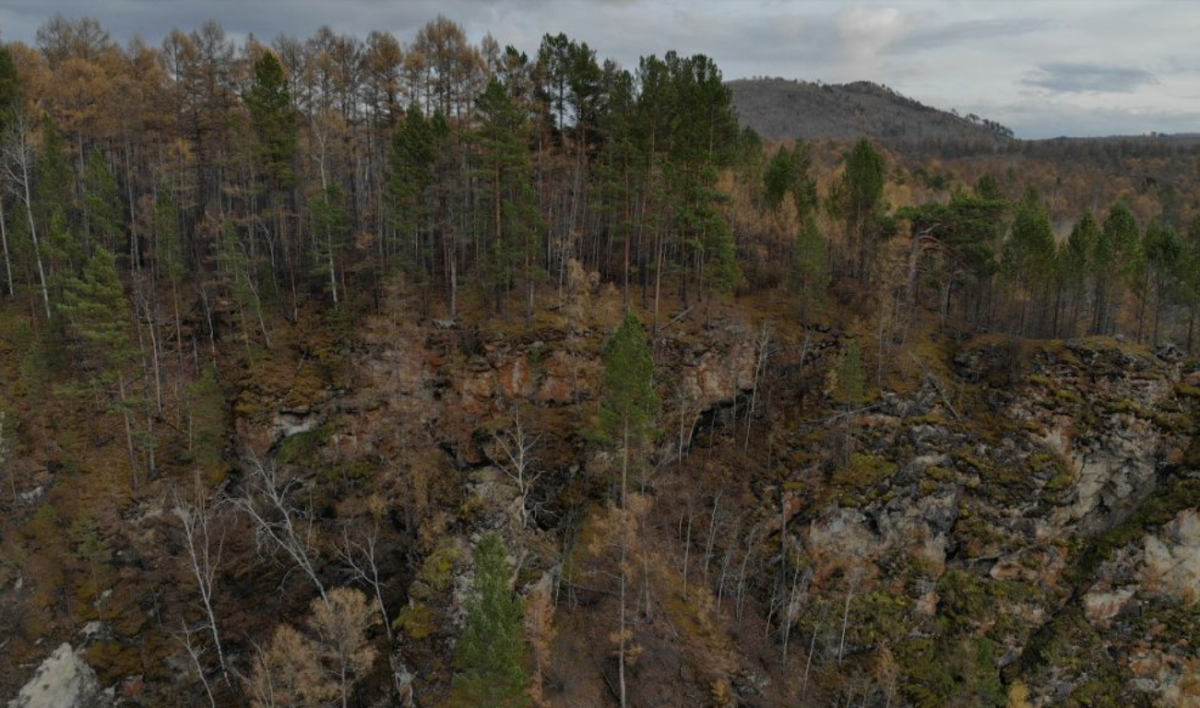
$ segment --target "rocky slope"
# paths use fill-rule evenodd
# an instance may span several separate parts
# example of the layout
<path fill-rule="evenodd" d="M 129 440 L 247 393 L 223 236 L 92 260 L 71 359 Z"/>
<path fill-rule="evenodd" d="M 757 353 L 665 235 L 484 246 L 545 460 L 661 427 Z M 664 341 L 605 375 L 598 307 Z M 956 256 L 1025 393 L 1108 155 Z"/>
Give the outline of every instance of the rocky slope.
<path fill-rule="evenodd" d="M 968 141 L 999 145 L 1013 136 L 1004 127 L 977 117 L 966 117 L 927 106 L 882 86 L 863 81 L 846 84 L 827 84 L 777 79 L 737 79 L 728 83 L 741 122 L 768 139 L 793 138 L 849 140 L 864 138 L 895 144 L 944 141 Z"/>
<path fill-rule="evenodd" d="M 807 333 L 776 320 L 764 365 L 759 366 L 761 324 L 750 320 L 748 306 L 718 311 L 713 328 L 685 319 L 664 329 L 655 344 L 657 382 L 664 405 L 656 444 L 639 460 L 629 518 L 614 508 L 616 458 L 596 435 L 602 377 L 599 351 L 621 313 L 615 293 L 587 289 L 528 328 L 514 322 L 445 328 L 396 315 L 377 315 L 347 334 L 332 327 L 315 327 L 241 376 L 230 391 L 232 424 L 220 497 L 238 499 L 258 463 L 276 469 L 313 524 L 318 573 L 329 585 L 354 583 L 336 552 L 341 535 L 376 525 L 384 603 L 396 641 L 372 629 L 381 656 L 358 684 L 365 704 L 450 705 L 453 649 L 471 576 L 471 549 L 485 531 L 500 531 L 510 550 L 527 606 L 549 603 L 547 630 L 533 644 L 541 700 L 556 706 L 614 706 L 618 604 L 614 539 L 625 533 L 632 552 L 630 705 L 1089 705 L 1198 706 L 1200 656 L 1200 453 L 1192 446 L 1200 373 L 1171 348 L 1156 352 L 1110 339 L 1042 343 L 981 336 L 961 343 L 934 336 L 910 358 L 922 363 L 860 404 L 836 403 L 829 383 L 848 342 L 844 332 Z M 41 705 L 31 697 L 69 654 L 95 667 L 68 672 L 97 701 L 103 684 L 121 705 L 159 705 L 203 696 L 172 626 L 198 615 L 169 495 L 183 483 L 160 479 L 96 531 L 118 558 L 95 617 L 85 629 L 63 618 L 88 615 L 31 566 L 8 565 L 1 583 L 14 661 L 3 677 L 12 690 L 29 681 L 12 706 Z M 222 515 L 225 543 L 216 603 L 232 664 L 244 666 L 276 623 L 301 616 L 314 591 L 286 560 L 267 550 L 232 505 Z M 536 482 L 523 491 L 498 444 L 519 420 L 534 441 Z M 35 500 L 18 507 L 7 542 L 34 549 L 55 543 Z M 246 698 L 216 682 L 219 705 L 240 705 Z M 50 477 L 42 499 L 64 505 Z M 39 628 L 30 618 L 56 618 Z"/>

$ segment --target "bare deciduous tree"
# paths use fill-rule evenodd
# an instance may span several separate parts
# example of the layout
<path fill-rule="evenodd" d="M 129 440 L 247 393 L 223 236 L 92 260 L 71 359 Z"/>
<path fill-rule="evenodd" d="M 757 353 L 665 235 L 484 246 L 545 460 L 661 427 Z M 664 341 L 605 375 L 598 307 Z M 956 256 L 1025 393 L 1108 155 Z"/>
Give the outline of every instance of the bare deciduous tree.
<path fill-rule="evenodd" d="M 317 708 L 325 705 L 338 694 L 337 686 L 328 680 L 320 664 L 318 653 L 319 649 L 314 642 L 289 625 L 284 624 L 277 627 L 266 649 L 257 646 L 250 675 L 246 679 L 246 688 L 254 708 Z"/>
<path fill-rule="evenodd" d="M 353 581 L 363 583 L 371 588 L 383 624 L 390 642 L 394 639 L 390 621 L 383 598 L 383 589 L 387 584 L 380 576 L 378 561 L 378 526 L 373 525 L 370 531 L 362 535 L 361 540 L 353 539 L 348 529 L 343 529 L 343 541 L 338 553 L 346 568 L 351 572 Z"/>
<path fill-rule="evenodd" d="M 764 323 L 761 328 L 757 343 L 757 349 L 756 362 L 750 400 L 746 415 L 746 427 L 744 443 L 744 450 L 749 451 L 750 437 L 754 414 L 756 409 L 759 384 L 773 349 L 772 334 L 768 325 Z"/>
<path fill-rule="evenodd" d="M 368 644 L 366 632 L 377 619 L 364 593 L 352 588 L 340 587 L 332 589 L 324 601 L 318 599 L 313 601 L 308 624 L 318 639 L 319 651 L 327 672 L 335 677 L 342 708 L 349 708 L 352 687 L 368 671 L 376 656 L 376 650 Z"/>
<path fill-rule="evenodd" d="M 513 416 L 512 427 L 495 435 L 494 440 L 504 458 L 496 463 L 500 468 L 517 486 L 519 498 L 519 516 L 522 529 L 527 526 L 531 516 L 529 505 L 529 498 L 535 484 L 545 470 L 533 472 L 533 452 L 541 435 L 530 435 L 519 413 Z"/>
<path fill-rule="evenodd" d="M 197 673 L 200 682 L 206 694 L 211 708 L 216 708 L 216 703 L 211 685 L 208 680 L 205 667 L 202 658 L 204 651 L 201 646 L 193 642 L 193 635 L 199 631 L 201 632 L 206 628 L 189 628 L 186 624 L 181 622 L 181 630 L 174 635 L 183 647 Z"/>
<path fill-rule="evenodd" d="M 204 628 L 210 633 L 220 669 L 225 682 L 229 682 L 228 670 L 220 637 L 214 602 L 216 584 L 223 546 L 224 536 L 222 531 L 215 539 L 212 526 L 217 510 L 209 505 L 206 492 L 197 476 L 192 498 L 175 494 L 173 513 L 180 521 L 187 554 L 188 568 L 195 581 L 197 590 L 206 620 Z M 190 648 L 190 634 L 188 634 L 188 643 Z"/>
<path fill-rule="evenodd" d="M 252 521 L 260 544 L 264 542 L 285 553 L 302 573 L 307 576 L 317 589 L 323 602 L 328 602 L 326 589 L 317 571 L 318 552 L 315 546 L 316 531 L 311 514 L 295 505 L 289 497 L 298 485 L 295 480 L 282 481 L 273 465 L 264 465 L 255 458 L 251 458 L 251 469 L 244 482 L 243 494 L 233 500 L 236 507 L 248 515 Z"/>
<path fill-rule="evenodd" d="M 4 138 L 0 152 L 2 168 L 10 189 L 24 205 L 31 237 L 45 313 L 48 320 L 51 316 L 48 284 L 33 210 L 32 189 L 35 158 L 33 147 L 32 128 L 28 113 L 22 109 L 13 113 L 10 118 L 8 131 Z"/>

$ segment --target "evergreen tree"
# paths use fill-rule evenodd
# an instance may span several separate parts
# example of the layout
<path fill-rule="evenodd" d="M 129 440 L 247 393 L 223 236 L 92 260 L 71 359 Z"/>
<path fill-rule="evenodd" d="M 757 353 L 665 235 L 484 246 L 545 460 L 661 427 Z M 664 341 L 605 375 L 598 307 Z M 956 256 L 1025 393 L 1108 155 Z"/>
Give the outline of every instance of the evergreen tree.
<path fill-rule="evenodd" d="M 49 268 L 49 287 L 55 297 L 60 298 L 65 288 L 82 271 L 86 264 L 83 245 L 76 237 L 69 226 L 65 209 L 60 206 L 55 206 L 50 210 L 48 223 L 44 238 L 45 251 Z"/>
<path fill-rule="evenodd" d="M 256 318 L 266 347 L 271 348 L 270 336 L 267 329 L 259 291 L 246 250 L 233 224 L 227 220 L 219 227 L 218 238 L 218 248 L 222 277 L 230 295 L 237 306 L 242 332 L 249 347 L 249 332 L 252 327 L 247 310 Z"/>
<path fill-rule="evenodd" d="M 92 383 L 111 397 L 115 386 L 114 408 L 123 418 L 131 470 L 131 485 L 136 488 L 139 482 L 131 416 L 138 407 L 149 403 L 133 397 L 127 389 L 126 365 L 137 356 L 137 348 L 132 335 L 133 326 L 131 314 L 117 270 L 114 254 L 102 245 L 97 244 L 80 277 L 69 280 L 59 309 L 64 315 L 92 371 Z M 153 445 L 153 441 L 147 440 L 146 445 Z"/>
<path fill-rule="evenodd" d="M 403 236 L 403 242 L 391 250 L 399 249 L 398 260 L 409 282 L 419 287 L 424 296 L 432 273 L 435 254 L 433 242 L 436 204 L 433 193 L 437 178 L 436 170 L 439 154 L 447 138 L 448 129 L 444 121 L 427 119 L 418 106 L 413 103 L 397 126 L 392 136 L 388 160 L 388 193 L 390 200 L 390 223 L 392 230 Z M 428 312 L 428 298 L 424 306 Z"/>
<path fill-rule="evenodd" d="M 830 211 L 834 216 L 843 220 L 850 249 L 851 272 L 858 280 L 866 280 L 872 266 L 878 239 L 887 231 L 882 228 L 883 196 L 886 177 L 886 160 L 870 141 L 863 139 L 856 143 L 846 158 L 844 172 L 831 191 L 829 201 Z"/>
<path fill-rule="evenodd" d="M 1078 314 L 1086 299 L 1087 277 L 1092 268 L 1092 259 L 1099 233 L 1099 227 L 1090 212 L 1086 212 L 1076 223 L 1063 247 L 1060 257 L 1063 284 L 1070 294 L 1071 315 L 1069 319 L 1069 332 L 1074 335 L 1078 319 Z"/>
<path fill-rule="evenodd" d="M 486 289 L 494 295 L 496 312 L 502 312 L 505 298 L 519 276 L 527 284 L 526 318 L 532 318 L 533 283 L 537 273 L 536 263 L 539 252 L 536 201 L 531 182 L 529 155 L 530 136 L 526 110 L 511 95 L 510 88 L 493 78 L 477 101 L 480 123 L 476 136 L 481 152 L 480 177 L 487 185 L 489 239 L 481 279 Z"/>
<path fill-rule="evenodd" d="M 42 148 L 35 165 L 35 179 L 37 187 L 33 205 L 40 232 L 48 229 L 51 217 L 55 210 L 60 210 L 69 223 L 73 201 L 72 171 L 65 158 L 65 148 L 62 135 L 53 119 L 47 116 L 43 124 Z"/>
<path fill-rule="evenodd" d="M 124 221 L 123 211 L 117 184 L 102 153 L 98 150 L 93 150 L 84 169 L 84 211 L 88 234 L 114 252 L 120 252 L 120 232 Z"/>
<path fill-rule="evenodd" d="M 714 296 L 724 298 L 730 296 L 741 277 L 741 272 L 733 239 L 732 229 L 727 219 L 716 207 L 715 203 L 708 203 L 696 211 L 703 224 L 700 231 L 702 238 L 702 261 L 701 281 L 708 295 L 706 306 L 706 327 L 711 324 L 712 303 Z M 719 195 L 719 199 L 724 200 L 724 195 Z"/>
<path fill-rule="evenodd" d="M 1185 346 L 1188 353 L 1192 352 L 1197 311 L 1200 310 L 1200 214 L 1197 214 L 1189 228 L 1183 243 L 1183 248 L 1177 267 L 1177 276 L 1180 282 L 1179 297 L 1188 310 L 1188 326 Z"/>
<path fill-rule="evenodd" d="M 789 187 L 789 193 L 798 218 L 802 222 L 813 214 L 819 203 L 819 198 L 816 179 L 811 173 L 813 159 L 811 146 L 805 140 L 797 140 L 793 148 L 791 155 L 793 178 Z"/>
<path fill-rule="evenodd" d="M 1023 331 L 1026 323 L 1026 304 L 1033 301 L 1035 309 L 1044 302 L 1047 289 L 1055 278 L 1057 252 L 1048 210 L 1035 191 L 1031 189 L 1019 204 L 1009 237 L 1005 243 L 1002 259 L 1003 273 L 1023 294 L 1020 311 L 1019 331 Z"/>
<path fill-rule="evenodd" d="M 851 339 L 846 343 L 846 348 L 836 370 L 835 377 L 836 383 L 833 390 L 834 399 L 848 407 L 862 402 L 866 396 L 862 356 L 857 339 Z"/>
<path fill-rule="evenodd" d="M 1160 318 L 1164 305 L 1168 300 L 1174 285 L 1184 247 L 1183 240 L 1170 224 L 1162 224 L 1155 218 L 1147 227 L 1142 246 L 1147 269 L 1146 284 L 1154 298 L 1154 317 L 1152 339 L 1154 345 L 1158 345 Z M 1141 339 L 1142 317 L 1139 316 L 1139 340 Z"/>
<path fill-rule="evenodd" d="M 621 442 L 623 458 L 623 488 L 628 466 L 631 449 L 645 440 L 652 434 L 661 402 L 653 384 L 654 364 L 646 334 L 637 315 L 631 310 L 603 349 L 605 398 L 601 414 L 601 422 L 607 435 Z"/>
<path fill-rule="evenodd" d="M 823 308 L 829 282 L 827 245 L 824 236 L 820 233 L 815 215 L 809 214 L 798 231 L 794 240 L 790 281 L 792 288 L 802 296 L 802 323 L 807 327 L 812 310 Z"/>
<path fill-rule="evenodd" d="M 111 251 L 97 244 L 80 277 L 68 280 L 60 308 L 66 316 L 71 328 L 91 355 L 100 365 L 100 376 L 110 378 L 113 371 L 133 356 L 134 348 L 131 335 L 132 321 L 123 286 L 117 272 L 116 260 Z"/>
<path fill-rule="evenodd" d="M 768 162 L 764 175 L 764 203 L 769 210 L 776 211 L 782 206 L 785 197 L 788 193 L 795 178 L 795 167 L 791 153 L 786 146 L 781 146 Z"/>
<path fill-rule="evenodd" d="M 254 64 L 252 82 L 245 99 L 258 140 L 259 155 L 266 171 L 276 188 L 290 187 L 295 181 L 293 162 L 296 151 L 298 131 L 297 114 L 292 106 L 287 77 L 283 65 L 272 51 L 264 51 Z"/>
<path fill-rule="evenodd" d="M 342 205 L 341 191 L 336 184 L 329 184 L 321 195 L 315 196 L 309 200 L 309 210 L 313 220 L 316 274 L 324 274 L 326 286 L 334 305 L 339 303 L 338 263 L 349 236 L 350 226 L 349 219 Z"/>
<path fill-rule="evenodd" d="M 7 122 L 11 117 L 11 113 L 19 108 L 24 99 L 21 79 L 14 62 L 11 50 L 5 45 L 0 45 L 0 134 L 7 126 Z"/>
<path fill-rule="evenodd" d="M 184 353 L 180 294 L 183 283 L 188 274 L 187 261 L 179 226 L 179 214 L 170 189 L 164 185 L 157 192 L 153 214 L 153 237 L 155 278 L 165 277 L 170 286 L 177 347 L 180 357 Z"/>
<path fill-rule="evenodd" d="M 513 573 L 504 543 L 497 533 L 492 532 L 483 536 L 474 552 L 475 574 L 471 591 L 466 600 L 466 625 L 456 647 L 458 672 L 454 679 L 455 703 L 473 708 L 517 708 L 528 705 L 526 690 L 528 679 L 526 667 L 528 651 L 524 636 L 523 605 L 521 599 L 511 588 Z"/>
<path fill-rule="evenodd" d="M 994 175 L 986 174 L 977 181 L 975 188 L 975 193 L 983 199 L 991 201 L 1004 201 L 1006 198 L 1002 190 L 999 182 Z"/>
<path fill-rule="evenodd" d="M 632 450 L 651 436 L 661 404 L 659 397 L 653 386 L 654 362 L 644 329 L 635 313 L 631 309 L 603 349 L 605 398 L 601 412 L 601 423 L 609 439 L 619 440 L 621 445 L 620 508 L 623 517 L 628 510 L 628 480 Z M 619 611 L 618 644 L 618 692 L 621 706 L 626 706 L 626 682 L 625 678 L 627 646 L 630 637 L 626 625 L 626 601 L 628 582 L 628 533 L 619 529 L 620 544 Z"/>
<path fill-rule="evenodd" d="M 1135 273 L 1140 259 L 1140 234 L 1135 218 L 1127 205 L 1119 201 L 1110 209 L 1094 246 L 1091 263 L 1096 292 L 1094 310 L 1093 333 L 1104 334 L 1111 332 L 1113 325 L 1113 306 L 1119 292 L 1116 288 Z"/>

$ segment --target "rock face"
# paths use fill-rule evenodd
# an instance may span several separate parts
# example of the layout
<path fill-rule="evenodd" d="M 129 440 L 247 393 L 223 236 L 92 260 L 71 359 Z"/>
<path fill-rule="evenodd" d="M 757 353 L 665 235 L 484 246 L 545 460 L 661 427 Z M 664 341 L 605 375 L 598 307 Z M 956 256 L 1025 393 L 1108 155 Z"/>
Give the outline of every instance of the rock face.
<path fill-rule="evenodd" d="M 951 617 L 955 633 L 939 640 L 948 645 L 989 641 L 1005 682 L 1019 682 L 1030 705 L 1093 705 L 1086 696 L 1119 696 L 1131 705 L 1200 706 L 1200 513 L 1200 481 L 1183 461 L 1193 427 L 1192 377 L 1177 359 L 1109 339 L 1033 343 L 983 339 L 964 347 L 953 361 L 959 381 L 976 388 L 978 399 L 947 401 L 945 384 L 932 380 L 904 395 L 884 396 L 871 412 L 848 423 L 850 438 L 827 479 L 831 491 L 792 528 L 826 594 L 861 593 L 863 603 L 815 610 L 871 617 L 885 633 L 888 620 L 877 594 L 902 587 L 907 617 Z M 853 630 L 846 641 L 850 651 L 869 647 L 875 636 L 859 647 Z M 899 631 L 890 641 L 913 644 L 912 636 Z"/>
<path fill-rule="evenodd" d="M 48 656 L 38 668 L 34 675 L 13 700 L 8 703 L 8 708 L 107 708 L 113 704 L 111 693 L 101 690 L 96 674 L 77 651 L 68 643 L 64 643 Z"/>
<path fill-rule="evenodd" d="M 879 647 L 887 646 L 906 673 L 893 705 L 1002 705 L 1008 688 L 1020 686 L 1028 705 L 1096 705 L 1091 696 L 1114 696 L 1130 705 L 1195 706 L 1200 676 L 1200 498 L 1173 492 L 1185 477 L 1200 375 L 1168 351 L 1164 356 L 1110 339 L 1042 343 L 982 336 L 957 346 L 957 353 L 856 412 L 836 415 L 820 382 L 838 348 L 836 337 L 824 338 L 797 359 L 772 360 L 770 399 L 758 396 L 753 430 L 775 426 L 765 471 L 751 465 L 706 479 L 700 463 L 723 466 L 723 437 L 732 427 L 743 451 L 749 396 L 756 383 L 757 344 L 753 327 L 730 322 L 701 337 L 672 330 L 656 342 L 664 399 L 665 460 L 691 444 L 678 477 L 651 489 L 637 502 L 705 526 L 689 550 L 717 568 L 716 607 L 741 593 L 794 618 L 795 646 L 818 652 L 815 666 L 869 665 Z M 524 574 L 577 571 L 603 561 L 606 523 L 587 503 L 601 497 L 614 460 L 584 437 L 603 396 L 602 347 L 610 326 L 518 332 L 423 328 L 366 340 L 357 368 L 362 384 L 305 408 L 274 407 L 262 427 L 273 441 L 316 429 L 329 430 L 307 467 L 371 456 L 382 468 L 365 471 L 393 479 L 401 524 L 421 506 L 457 511 L 425 515 L 406 542 L 420 559 L 395 625 L 408 639 L 403 660 L 392 669 L 399 694 L 429 696 L 448 676 L 430 677 L 462 623 L 471 545 L 483 529 L 503 533 Z M 756 678 L 744 652 L 730 651 L 713 675 L 671 659 L 671 680 L 724 677 L 713 695 L 735 692 L 762 706 L 797 704 L 796 700 L 758 698 L 795 681 L 769 669 L 771 684 Z M 518 415 L 539 434 L 537 470 L 543 481 L 524 501 L 497 442 Z M 579 578 L 579 614 L 563 617 L 588 631 L 611 598 Z M 720 624 L 678 598 L 665 608 L 676 626 L 704 634 Z M 575 629 L 557 647 L 582 667 L 607 638 Z M 580 545 L 564 552 L 545 520 L 567 512 L 580 515 Z M 687 642 L 643 636 L 655 662 Z M 654 578 L 668 599 L 677 576 Z M 599 705 L 572 696 L 555 705 Z M 733 648 L 735 640 L 721 637 L 708 647 Z M 531 523 L 521 508 L 547 510 Z M 650 665 L 640 684 L 655 685 Z"/>
<path fill-rule="evenodd" d="M 1141 573 L 1143 584 L 1161 585 L 1163 591 L 1174 596 L 1180 601 L 1189 606 L 1200 602 L 1200 515 L 1194 508 L 1182 512 L 1156 534 L 1147 534 L 1144 543 L 1144 564 Z"/>

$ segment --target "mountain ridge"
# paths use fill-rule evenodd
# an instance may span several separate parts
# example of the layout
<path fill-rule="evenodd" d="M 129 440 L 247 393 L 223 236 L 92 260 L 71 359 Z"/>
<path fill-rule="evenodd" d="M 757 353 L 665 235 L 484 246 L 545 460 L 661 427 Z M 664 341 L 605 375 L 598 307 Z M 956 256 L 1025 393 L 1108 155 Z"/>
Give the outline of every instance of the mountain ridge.
<path fill-rule="evenodd" d="M 971 114 L 964 116 L 923 104 L 886 86 L 868 81 L 832 84 L 791 79 L 761 77 L 728 81 L 741 124 L 752 128 L 766 138 L 853 139 L 864 137 L 890 143 L 917 143 L 932 140 L 967 140 L 1001 144 L 1015 139 L 1011 130 L 997 122 Z"/>

